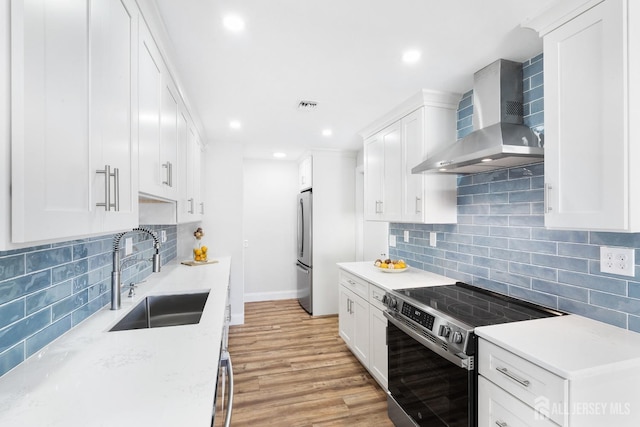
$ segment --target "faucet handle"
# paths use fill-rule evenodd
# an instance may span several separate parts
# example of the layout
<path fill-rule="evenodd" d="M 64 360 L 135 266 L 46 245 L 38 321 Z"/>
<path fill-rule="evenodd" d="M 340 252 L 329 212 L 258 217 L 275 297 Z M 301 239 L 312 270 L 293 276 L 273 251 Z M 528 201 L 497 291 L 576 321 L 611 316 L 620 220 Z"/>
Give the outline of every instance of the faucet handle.
<path fill-rule="evenodd" d="M 137 285 L 146 281 L 147 280 L 143 280 L 139 282 L 130 282 L 129 287 L 129 292 L 128 297 L 130 298 L 134 296 L 135 296 L 135 288 L 137 288 Z"/>

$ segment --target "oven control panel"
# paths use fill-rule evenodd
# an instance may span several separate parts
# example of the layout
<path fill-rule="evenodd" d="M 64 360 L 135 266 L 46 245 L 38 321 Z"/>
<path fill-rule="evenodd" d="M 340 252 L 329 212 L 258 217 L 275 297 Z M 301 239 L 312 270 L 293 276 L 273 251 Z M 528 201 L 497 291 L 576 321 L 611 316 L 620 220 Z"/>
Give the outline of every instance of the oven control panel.
<path fill-rule="evenodd" d="M 402 309 L 401 313 L 406 317 L 421 325 L 431 331 L 433 330 L 434 323 L 435 317 L 405 302 L 402 305 Z"/>

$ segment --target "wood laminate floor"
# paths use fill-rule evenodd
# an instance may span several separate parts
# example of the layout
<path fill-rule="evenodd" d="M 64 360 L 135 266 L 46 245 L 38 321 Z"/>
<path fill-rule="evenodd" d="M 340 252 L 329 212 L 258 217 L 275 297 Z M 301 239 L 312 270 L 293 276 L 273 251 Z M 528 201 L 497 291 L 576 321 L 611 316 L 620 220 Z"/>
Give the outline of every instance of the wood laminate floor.
<path fill-rule="evenodd" d="M 245 324 L 230 326 L 229 349 L 234 367 L 234 400 L 232 426 L 322 427 L 331 426 L 367 427 L 394 427 L 387 415 L 386 394 L 352 354 L 338 334 L 338 316 L 311 317 L 301 308 L 296 300 L 245 303 Z"/>

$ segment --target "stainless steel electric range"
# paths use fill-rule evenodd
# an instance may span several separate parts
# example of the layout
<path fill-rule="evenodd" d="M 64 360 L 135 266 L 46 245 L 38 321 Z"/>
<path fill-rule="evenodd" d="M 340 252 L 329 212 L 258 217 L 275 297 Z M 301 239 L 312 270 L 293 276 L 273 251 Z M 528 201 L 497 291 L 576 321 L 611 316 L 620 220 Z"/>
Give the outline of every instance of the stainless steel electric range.
<path fill-rule="evenodd" d="M 385 316 L 388 320 L 387 336 L 388 360 L 389 416 L 396 426 L 424 426 L 473 427 L 477 426 L 477 374 L 475 368 L 476 340 L 474 327 L 562 315 L 563 313 L 459 282 L 448 285 L 387 291 L 383 301 L 386 307 Z"/>

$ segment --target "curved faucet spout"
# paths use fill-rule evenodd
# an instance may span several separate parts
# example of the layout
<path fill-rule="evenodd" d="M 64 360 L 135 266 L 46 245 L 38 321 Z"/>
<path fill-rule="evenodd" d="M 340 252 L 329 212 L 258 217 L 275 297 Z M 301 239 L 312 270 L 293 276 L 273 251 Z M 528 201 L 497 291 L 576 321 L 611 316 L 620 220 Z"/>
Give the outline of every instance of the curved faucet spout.
<path fill-rule="evenodd" d="M 111 310 L 117 310 L 121 308 L 121 272 L 120 249 L 120 242 L 123 236 L 132 232 L 143 232 L 149 234 L 153 239 L 155 252 L 150 260 L 152 263 L 152 273 L 160 272 L 161 268 L 160 256 L 159 252 L 160 246 L 160 242 L 155 231 L 142 227 L 138 227 L 128 231 L 117 234 L 114 238 L 112 259 L 113 257 L 113 265 L 111 277 Z"/>

